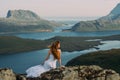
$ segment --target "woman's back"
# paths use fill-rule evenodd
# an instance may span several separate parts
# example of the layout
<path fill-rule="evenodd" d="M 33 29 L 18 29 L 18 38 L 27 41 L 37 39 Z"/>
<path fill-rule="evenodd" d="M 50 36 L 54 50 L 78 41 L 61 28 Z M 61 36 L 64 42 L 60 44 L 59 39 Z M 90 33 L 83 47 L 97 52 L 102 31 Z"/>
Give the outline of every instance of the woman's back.
<path fill-rule="evenodd" d="M 43 65 L 39 65 L 31 67 L 26 70 L 27 76 L 28 77 L 37 77 L 41 75 L 41 73 L 48 71 L 51 69 L 56 68 L 56 61 L 58 61 L 61 67 L 61 59 L 60 55 L 61 57 L 60 53 L 61 55 L 61 50 L 59 49 L 60 47 L 60 43 L 61 42 L 58 41 L 54 42 L 50 47 L 50 51 L 49 49 L 48 54 Z"/>
<path fill-rule="evenodd" d="M 30 68 L 26 70 L 27 76 L 28 77 L 37 77 L 41 75 L 41 73 L 48 71 L 51 69 L 57 68 L 56 67 L 56 61 L 58 60 L 53 58 L 55 57 L 51 54 L 50 53 L 48 60 L 45 61 L 43 65 L 39 65 L 31 67 Z"/>
<path fill-rule="evenodd" d="M 49 59 L 44 62 L 44 67 L 47 69 L 51 68 L 49 69 L 53 68 L 56 68 L 56 61 L 58 60 L 53 58 L 55 57 L 51 54 L 50 53 Z"/>

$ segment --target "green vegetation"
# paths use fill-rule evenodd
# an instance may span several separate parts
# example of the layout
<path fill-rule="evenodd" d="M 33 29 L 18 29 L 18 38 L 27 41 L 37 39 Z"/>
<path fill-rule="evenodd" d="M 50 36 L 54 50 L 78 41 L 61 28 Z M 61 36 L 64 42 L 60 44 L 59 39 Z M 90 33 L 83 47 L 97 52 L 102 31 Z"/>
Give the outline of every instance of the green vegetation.
<path fill-rule="evenodd" d="M 112 35 L 114 36 L 100 37 L 56 37 L 46 40 L 40 40 L 28 39 L 24 39 L 13 36 L 0 36 L 0 54 L 9 53 L 13 53 L 24 52 L 28 51 L 39 50 L 48 48 L 47 46 L 51 44 L 53 41 L 58 40 L 61 42 L 61 47 L 62 51 L 69 51 L 67 52 L 76 51 L 84 50 L 86 49 L 93 48 L 98 45 L 101 45 L 100 41 L 86 41 L 89 40 L 99 39 L 104 40 L 120 40 L 120 35 Z"/>
<path fill-rule="evenodd" d="M 114 50 L 101 51 L 90 53 L 82 55 L 73 59 L 66 64 L 66 66 L 83 65 L 98 65 L 104 68 L 111 69 L 115 70 L 115 71 L 120 73 L 120 49 L 112 49 Z"/>
<path fill-rule="evenodd" d="M 54 37 L 54 38 L 46 40 L 44 41 L 48 42 L 52 42 L 56 40 L 59 40 L 61 43 L 61 47 L 62 51 L 70 51 L 68 52 L 74 51 L 78 51 L 87 49 L 92 48 L 95 46 L 102 44 L 99 42 L 101 41 L 85 41 L 91 39 L 96 39 L 93 37 Z"/>
<path fill-rule="evenodd" d="M 41 45 L 45 42 L 40 40 L 39 41 L 37 40 L 28 39 L 24 39 L 16 37 L 11 37 L 13 36 L 9 37 L 11 36 L 0 36 L 0 54 L 9 53 L 13 53 L 22 52 L 36 50 L 40 49 L 45 48 L 44 46 L 46 45 Z"/>
<path fill-rule="evenodd" d="M 98 41 L 93 41 L 95 42 L 91 41 L 92 42 L 84 41 L 88 39 L 89 38 L 75 37 L 56 37 L 46 40 L 38 40 L 28 39 L 24 39 L 12 36 L 0 36 L 0 54 L 9 53 L 15 53 L 28 51 L 37 50 L 46 49 L 48 45 L 52 44 L 50 43 L 56 40 L 60 40 L 61 42 L 61 47 L 62 51 L 72 51 L 81 50 L 88 49 L 100 44 L 100 42 Z"/>

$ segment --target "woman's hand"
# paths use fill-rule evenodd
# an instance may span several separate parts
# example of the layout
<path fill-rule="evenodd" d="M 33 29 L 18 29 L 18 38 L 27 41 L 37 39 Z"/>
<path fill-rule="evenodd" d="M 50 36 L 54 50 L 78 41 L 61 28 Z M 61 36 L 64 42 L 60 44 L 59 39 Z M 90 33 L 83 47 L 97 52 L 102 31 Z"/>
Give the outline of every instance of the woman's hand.
<path fill-rule="evenodd" d="M 61 68 L 65 68 L 65 66 L 61 65 Z"/>
<path fill-rule="evenodd" d="M 65 66 L 61 65 L 60 67 L 60 71 L 61 70 L 65 69 Z"/>
<path fill-rule="evenodd" d="M 44 65 L 44 64 L 46 60 L 46 59 L 40 64 Z"/>

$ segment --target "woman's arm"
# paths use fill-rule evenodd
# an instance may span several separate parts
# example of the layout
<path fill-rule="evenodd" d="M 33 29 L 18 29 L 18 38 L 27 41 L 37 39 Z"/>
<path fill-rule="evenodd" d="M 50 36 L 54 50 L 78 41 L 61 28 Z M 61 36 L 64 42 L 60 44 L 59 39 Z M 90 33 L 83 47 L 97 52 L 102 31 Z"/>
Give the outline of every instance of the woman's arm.
<path fill-rule="evenodd" d="M 48 60 L 51 52 L 49 49 L 48 54 L 42 64 L 44 64 L 45 61 Z"/>
<path fill-rule="evenodd" d="M 62 67 L 61 60 L 60 58 L 58 61 L 59 62 L 59 66 Z"/>
<path fill-rule="evenodd" d="M 48 60 L 51 52 L 49 49 L 48 54 L 45 59 L 46 60 Z"/>
<path fill-rule="evenodd" d="M 62 65 L 61 56 L 61 50 L 59 48 L 60 59 L 58 59 L 58 64 L 59 62 L 60 69 L 64 69 L 66 67 Z"/>
<path fill-rule="evenodd" d="M 59 52 L 60 59 L 58 59 L 59 66 L 62 67 L 61 56 L 61 50 L 59 48 L 58 52 Z"/>

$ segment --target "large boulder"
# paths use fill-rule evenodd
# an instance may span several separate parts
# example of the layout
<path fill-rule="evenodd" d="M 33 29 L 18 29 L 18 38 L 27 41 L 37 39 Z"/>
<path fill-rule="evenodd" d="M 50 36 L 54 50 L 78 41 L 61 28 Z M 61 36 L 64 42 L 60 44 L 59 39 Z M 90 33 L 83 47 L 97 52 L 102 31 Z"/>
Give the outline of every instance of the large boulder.
<path fill-rule="evenodd" d="M 34 78 L 26 78 L 26 75 L 24 74 L 15 74 L 12 70 L 7 68 L 1 69 L 0 70 L 0 80 L 120 80 L 120 77 L 118 73 L 117 73 L 113 70 L 108 69 L 104 69 L 98 66 L 94 65 L 89 65 L 91 66 L 75 66 L 60 68 L 53 69 L 49 71 L 42 74 L 41 75 L 41 76 Z"/>
<path fill-rule="evenodd" d="M 33 78 L 27 78 L 27 80 L 119 80 L 120 78 L 119 74 L 112 70 L 104 69 L 101 68 L 101 67 L 93 65 L 89 66 L 78 66 L 70 67 L 66 67 L 63 69 L 61 69 L 57 68 L 49 71 L 42 74 L 41 77 Z"/>
<path fill-rule="evenodd" d="M 4 68 L 5 69 L 0 69 L 0 80 L 16 80 L 16 76 L 13 72 L 12 69 Z"/>

